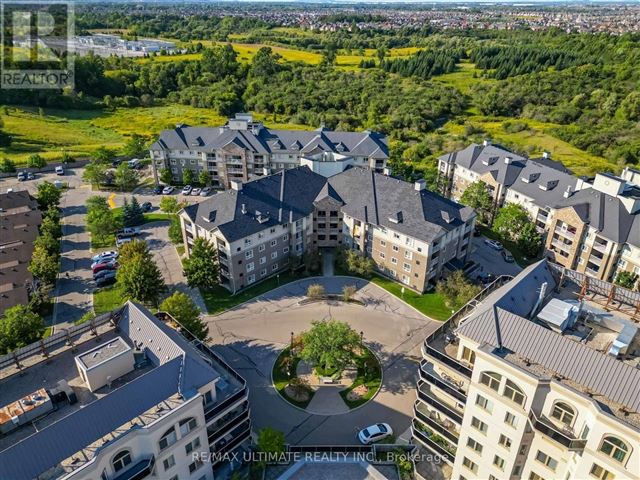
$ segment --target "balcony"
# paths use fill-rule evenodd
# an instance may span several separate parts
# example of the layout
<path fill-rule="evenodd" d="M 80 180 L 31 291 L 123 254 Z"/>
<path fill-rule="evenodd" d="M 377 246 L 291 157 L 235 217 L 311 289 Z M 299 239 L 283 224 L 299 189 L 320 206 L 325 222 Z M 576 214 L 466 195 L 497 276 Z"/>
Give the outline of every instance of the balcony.
<path fill-rule="evenodd" d="M 595 241 L 593 244 L 592 248 L 597 251 L 603 253 L 605 253 L 607 248 L 607 244 L 606 243 L 602 243 Z"/>
<path fill-rule="evenodd" d="M 212 458 L 212 463 L 215 464 L 224 460 L 224 455 L 231 452 L 250 437 L 251 429 L 251 424 L 250 420 L 246 420 L 245 422 L 231 432 L 224 438 L 216 442 L 211 448 L 211 452 L 215 454 Z"/>
<path fill-rule="evenodd" d="M 565 252 L 570 252 L 572 245 L 571 243 L 566 243 L 561 241 L 554 238 L 551 242 L 552 245 L 556 247 Z"/>
<path fill-rule="evenodd" d="M 561 430 L 543 416 L 539 417 L 532 411 L 530 412 L 529 417 L 534 429 L 545 435 L 550 439 L 570 450 L 575 451 L 580 451 L 584 450 L 586 444 L 586 440 L 576 438 L 572 432 Z"/>
<path fill-rule="evenodd" d="M 539 214 L 538 214 L 536 218 L 536 221 L 541 223 L 546 224 L 548 220 L 548 216 L 543 215 Z"/>
<path fill-rule="evenodd" d="M 575 230 L 571 230 L 567 229 L 568 230 L 564 230 L 561 228 L 556 228 L 554 232 L 554 233 L 564 237 L 568 239 L 572 240 L 575 238 L 576 232 Z"/>
<path fill-rule="evenodd" d="M 248 403 L 246 402 L 246 406 L 243 406 L 242 410 L 238 412 L 231 412 L 210 426 L 207 427 L 207 431 L 209 443 L 212 443 L 219 438 L 225 435 L 234 428 L 241 424 L 246 420 L 249 419 L 249 414 Z"/>
<path fill-rule="evenodd" d="M 437 417 L 437 412 L 432 411 L 421 402 L 418 400 L 414 406 L 414 416 L 433 430 L 447 439 L 455 445 L 457 445 L 459 434 L 453 423 L 446 420 L 441 422 Z"/>
<path fill-rule="evenodd" d="M 591 255 L 588 260 L 589 262 L 595 266 L 599 267 L 601 264 L 603 259 L 593 255 Z"/>
<path fill-rule="evenodd" d="M 447 405 L 444 401 L 436 396 L 431 391 L 428 385 L 423 382 L 419 382 L 417 391 L 417 395 L 419 399 L 434 408 L 439 412 L 445 415 L 453 421 L 460 425 L 462 424 L 462 419 L 463 411 Z"/>
<path fill-rule="evenodd" d="M 437 347 L 436 341 L 440 339 L 434 339 L 434 341 L 428 344 L 426 339 L 423 348 L 423 355 L 436 361 L 446 366 L 470 379 L 472 374 L 472 370 L 447 354 L 445 345 L 443 345 L 442 352 L 433 347 Z M 432 347 L 431 343 L 435 343 Z"/>
<path fill-rule="evenodd" d="M 434 433 L 431 431 L 423 424 L 414 419 L 411 429 L 413 437 L 430 450 L 443 458 L 449 464 L 453 465 L 455 458 L 455 449 L 451 447 L 447 449 L 442 445 L 434 440 Z"/>
<path fill-rule="evenodd" d="M 141 480 L 145 478 L 153 472 L 155 461 L 153 454 L 149 457 L 141 460 L 129 468 L 124 472 L 117 476 L 112 479 L 114 480 Z"/>
<path fill-rule="evenodd" d="M 441 390 L 456 400 L 462 403 L 466 403 L 467 396 L 465 391 L 461 388 L 459 386 L 455 379 L 445 375 L 438 375 L 427 361 L 423 359 L 419 373 L 421 379 Z"/>
<path fill-rule="evenodd" d="M 585 273 L 590 276 L 595 277 L 599 277 L 599 273 L 595 269 L 588 267 L 586 268 L 585 269 Z"/>

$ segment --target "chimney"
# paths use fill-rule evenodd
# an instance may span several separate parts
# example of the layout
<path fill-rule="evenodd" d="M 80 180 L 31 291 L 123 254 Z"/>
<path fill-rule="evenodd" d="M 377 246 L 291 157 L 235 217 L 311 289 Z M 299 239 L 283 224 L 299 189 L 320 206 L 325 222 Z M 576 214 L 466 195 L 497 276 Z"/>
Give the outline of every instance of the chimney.
<path fill-rule="evenodd" d="M 418 179 L 414 184 L 414 189 L 417 191 L 421 191 L 426 189 L 426 181 L 423 179 Z"/>
<path fill-rule="evenodd" d="M 230 181 L 231 189 L 237 191 L 242 191 L 242 182 L 240 181 L 232 180 Z"/>
<path fill-rule="evenodd" d="M 572 194 L 572 190 L 573 190 L 572 186 L 569 185 L 563 194 L 564 199 L 565 198 L 569 198 Z"/>
<path fill-rule="evenodd" d="M 383 172 L 384 175 L 386 176 L 390 176 L 392 175 L 392 171 L 391 167 L 384 167 Z"/>
<path fill-rule="evenodd" d="M 483 146 L 486 147 L 492 145 L 491 140 L 487 139 L 486 138 L 483 142 Z"/>
<path fill-rule="evenodd" d="M 544 151 L 542 155 L 542 158 L 547 159 L 551 158 L 551 156 L 549 152 Z"/>
<path fill-rule="evenodd" d="M 512 157 L 507 156 L 506 158 L 505 156 L 504 163 L 508 165 L 512 163 L 513 161 Z"/>
<path fill-rule="evenodd" d="M 247 212 L 246 205 L 247 204 L 243 203 L 242 202 L 241 209 L 242 214 L 246 214 Z"/>

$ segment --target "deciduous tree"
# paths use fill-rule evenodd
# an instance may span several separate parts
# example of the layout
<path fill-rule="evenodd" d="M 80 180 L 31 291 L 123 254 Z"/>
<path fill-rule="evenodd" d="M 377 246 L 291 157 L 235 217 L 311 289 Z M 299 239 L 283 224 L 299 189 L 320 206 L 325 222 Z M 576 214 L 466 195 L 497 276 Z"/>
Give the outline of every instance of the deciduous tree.
<path fill-rule="evenodd" d="M 40 316 L 33 312 L 25 305 L 17 305 L 6 310 L 0 320 L 0 354 L 5 354 L 14 350 L 28 345 L 39 340 L 42 336 L 45 329 L 45 325 L 43 320 Z"/>
<path fill-rule="evenodd" d="M 189 257 L 184 262 L 184 270 L 189 286 L 196 287 L 206 290 L 213 290 L 218 284 L 218 272 L 217 250 L 213 245 L 203 238 L 196 238 Z"/>
<path fill-rule="evenodd" d="M 117 280 L 125 295 L 131 298 L 145 303 L 157 305 L 159 298 L 166 289 L 164 280 L 160 271 L 148 250 L 146 253 L 137 253 L 130 256 L 119 257 L 120 266 L 117 272 Z"/>
<path fill-rule="evenodd" d="M 171 315 L 175 320 L 197 338 L 202 341 L 206 340 L 208 333 L 208 327 L 200 317 L 200 311 L 191 298 L 183 292 L 175 292 L 165 299 L 160 306 L 160 310 L 165 311 Z"/>
<path fill-rule="evenodd" d="M 465 205 L 474 208 L 480 215 L 483 222 L 486 222 L 487 217 L 492 208 L 493 201 L 491 196 L 488 191 L 486 183 L 483 181 L 476 181 L 469 185 L 465 190 L 460 198 L 460 202 Z"/>
<path fill-rule="evenodd" d="M 36 195 L 36 199 L 38 202 L 39 207 L 41 211 L 46 211 L 50 206 L 58 207 L 62 193 L 60 189 L 56 187 L 52 182 L 45 181 L 38 184 Z"/>
<path fill-rule="evenodd" d="M 128 191 L 133 189 L 138 183 L 139 175 L 137 170 L 133 169 L 126 162 L 122 162 L 117 168 L 115 172 L 115 182 L 118 187 L 123 191 Z"/>
<path fill-rule="evenodd" d="M 360 341 L 360 337 L 347 323 L 334 320 L 328 321 L 313 321 L 311 329 L 302 334 L 302 338 L 303 348 L 301 352 L 301 357 L 315 366 L 318 366 L 324 370 L 342 369 L 351 361 L 353 349 L 359 345 Z"/>
<path fill-rule="evenodd" d="M 498 212 L 493 223 L 492 230 L 501 236 L 502 238 L 513 241 L 517 241 L 526 224 L 531 223 L 530 218 L 526 210 L 520 205 L 510 203 L 501 208 Z"/>

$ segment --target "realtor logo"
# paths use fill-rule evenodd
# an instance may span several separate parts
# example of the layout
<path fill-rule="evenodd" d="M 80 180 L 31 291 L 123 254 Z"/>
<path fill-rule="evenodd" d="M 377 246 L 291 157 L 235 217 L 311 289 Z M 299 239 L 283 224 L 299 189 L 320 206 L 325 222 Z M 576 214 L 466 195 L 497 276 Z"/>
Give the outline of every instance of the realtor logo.
<path fill-rule="evenodd" d="M 0 89 L 57 89 L 74 86 L 74 63 L 73 48 L 74 26 L 73 3 L 65 1 L 0 0 L 1 41 L 2 45 L 0 56 Z"/>

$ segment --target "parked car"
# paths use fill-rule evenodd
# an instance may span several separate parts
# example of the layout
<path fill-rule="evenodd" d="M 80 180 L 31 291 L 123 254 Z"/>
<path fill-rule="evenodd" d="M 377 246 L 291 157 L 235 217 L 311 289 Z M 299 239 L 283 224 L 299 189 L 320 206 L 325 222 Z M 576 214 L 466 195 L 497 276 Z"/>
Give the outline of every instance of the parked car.
<path fill-rule="evenodd" d="M 502 250 L 501 254 L 506 263 L 514 263 L 514 258 L 510 252 L 506 250 Z"/>
<path fill-rule="evenodd" d="M 127 162 L 130 169 L 136 169 L 140 167 L 140 160 L 136 158 L 132 159 Z"/>
<path fill-rule="evenodd" d="M 114 260 L 106 262 L 100 263 L 96 265 L 92 268 L 92 272 L 94 275 L 99 272 L 105 270 L 115 270 L 119 267 L 118 262 Z"/>
<path fill-rule="evenodd" d="M 212 187 L 208 186 L 201 189 L 200 196 L 207 196 L 211 193 L 212 189 Z"/>
<path fill-rule="evenodd" d="M 123 160 L 121 159 L 114 159 L 112 162 L 112 167 L 116 168 L 117 167 L 121 164 Z"/>
<path fill-rule="evenodd" d="M 119 238 L 123 238 L 132 237 L 140 235 L 141 231 L 139 227 L 126 227 L 116 232 L 116 237 Z"/>
<path fill-rule="evenodd" d="M 362 444 L 367 445 L 376 442 L 385 438 L 392 435 L 393 431 L 389 425 L 385 423 L 377 423 L 366 428 L 362 430 L 358 433 L 358 439 Z"/>
<path fill-rule="evenodd" d="M 190 193 L 192 195 L 196 196 L 200 195 L 201 192 L 201 188 L 193 188 Z"/>
<path fill-rule="evenodd" d="M 187 185 L 185 186 L 184 186 L 181 193 L 184 195 L 190 195 L 190 194 L 192 190 L 192 186 L 191 185 Z"/>
<path fill-rule="evenodd" d="M 61 176 L 65 174 L 65 172 L 62 166 L 57 166 L 56 165 L 55 170 L 56 175 Z"/>
<path fill-rule="evenodd" d="M 96 281 L 105 277 L 113 276 L 114 277 L 116 276 L 117 270 L 113 269 L 112 270 L 106 269 L 108 270 L 102 270 L 93 275 L 94 279 Z"/>
<path fill-rule="evenodd" d="M 124 244 L 129 243 L 134 240 L 133 239 L 132 237 L 117 237 L 116 240 L 116 246 L 119 248 L 123 246 Z"/>
<path fill-rule="evenodd" d="M 26 172 L 19 172 L 17 175 L 17 180 L 20 182 L 22 182 L 26 180 L 27 179 L 27 175 Z"/>
<path fill-rule="evenodd" d="M 159 195 L 157 194 L 162 194 L 165 187 L 165 185 L 159 184 L 154 187 L 153 192 L 154 194 Z"/>
<path fill-rule="evenodd" d="M 93 262 L 98 262 L 96 261 L 103 260 L 113 258 L 117 258 L 119 255 L 117 251 L 111 251 L 105 251 L 100 253 L 96 255 L 92 258 Z"/>
<path fill-rule="evenodd" d="M 110 285 L 116 282 L 116 276 L 115 271 L 108 271 L 110 275 L 106 275 L 96 279 L 95 281 L 97 287 L 103 287 L 109 285 Z"/>
<path fill-rule="evenodd" d="M 174 189 L 174 187 L 169 185 L 170 186 L 165 186 L 162 191 L 162 194 L 167 195 L 173 193 Z"/>
<path fill-rule="evenodd" d="M 497 251 L 501 251 L 504 247 L 499 241 L 487 239 L 483 242 L 491 248 Z"/>
<path fill-rule="evenodd" d="M 31 180 L 35 179 L 35 175 L 31 172 L 27 172 L 27 180 Z"/>
<path fill-rule="evenodd" d="M 149 202 L 144 202 L 141 206 L 142 211 L 144 212 L 148 212 L 152 210 L 152 204 Z"/>

